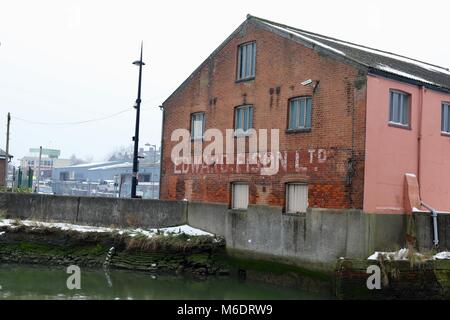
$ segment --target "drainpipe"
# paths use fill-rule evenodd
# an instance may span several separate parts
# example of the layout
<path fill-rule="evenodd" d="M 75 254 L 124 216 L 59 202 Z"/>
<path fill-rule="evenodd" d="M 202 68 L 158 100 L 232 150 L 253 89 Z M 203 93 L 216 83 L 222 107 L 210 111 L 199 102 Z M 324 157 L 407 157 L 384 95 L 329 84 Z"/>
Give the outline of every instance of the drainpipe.
<path fill-rule="evenodd" d="M 417 177 L 419 185 L 419 189 L 420 188 L 421 176 L 421 155 L 422 135 L 422 126 L 423 108 L 424 92 L 424 88 L 423 86 L 419 86 L 419 100 L 418 121 L 418 145 L 417 166 Z"/>
<path fill-rule="evenodd" d="M 164 143 L 164 134 L 165 114 L 165 110 L 164 105 L 159 106 L 159 107 L 162 112 L 162 120 L 161 135 L 160 154 L 160 160 L 159 165 L 160 163 L 159 181 L 158 200 L 161 199 L 161 187 L 163 168 L 163 161 L 164 147 L 163 149 Z"/>
<path fill-rule="evenodd" d="M 433 224 L 433 230 L 434 234 L 433 243 L 435 247 L 438 247 L 439 243 L 438 230 L 437 211 L 433 208 L 427 205 L 426 203 L 422 202 L 421 201 L 422 206 L 423 206 L 429 210 L 430 210 L 432 214 Z"/>
<path fill-rule="evenodd" d="M 424 90 L 425 90 L 423 86 L 419 86 L 419 104 L 418 127 L 418 145 L 417 168 L 417 177 L 419 185 L 419 189 L 420 191 L 421 173 L 421 156 L 422 134 L 423 110 L 424 94 Z M 421 205 L 430 210 L 433 222 L 433 243 L 436 248 L 439 244 L 438 225 L 437 216 L 437 211 L 433 208 L 425 203 L 421 201 Z"/>

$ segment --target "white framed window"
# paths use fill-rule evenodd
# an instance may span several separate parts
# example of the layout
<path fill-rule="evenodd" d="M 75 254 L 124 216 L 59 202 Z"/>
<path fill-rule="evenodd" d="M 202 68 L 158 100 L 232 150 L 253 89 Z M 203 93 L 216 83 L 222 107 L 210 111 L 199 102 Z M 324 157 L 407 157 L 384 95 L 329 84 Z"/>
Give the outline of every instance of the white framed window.
<path fill-rule="evenodd" d="M 237 80 L 241 80 L 252 79 L 255 77 L 256 51 L 256 42 L 249 42 L 251 43 L 246 43 L 238 46 L 237 76 Z"/>
<path fill-rule="evenodd" d="M 308 185 L 304 183 L 287 183 L 286 186 L 286 211 L 289 213 L 305 213 L 308 207 Z"/>
<path fill-rule="evenodd" d="M 450 103 L 443 103 L 442 106 L 441 125 L 441 132 L 445 133 L 446 134 L 450 134 Z"/>
<path fill-rule="evenodd" d="M 232 208 L 235 209 L 246 209 L 248 208 L 249 198 L 249 185 L 245 183 L 237 182 L 233 183 L 232 184 Z"/>
<path fill-rule="evenodd" d="M 199 112 L 191 114 L 191 138 L 194 139 L 201 139 L 203 138 L 204 130 L 204 113 L 202 112 Z"/>
<path fill-rule="evenodd" d="M 390 92 L 390 101 L 389 118 L 389 122 L 395 124 L 403 126 L 409 126 L 410 122 L 410 95 L 406 93 L 398 91 L 392 90 Z"/>
<path fill-rule="evenodd" d="M 289 129 L 295 130 L 298 129 L 310 129 L 311 127 L 312 97 L 300 97 L 294 98 L 289 100 Z"/>
<path fill-rule="evenodd" d="M 253 106 L 249 105 L 245 106 L 236 107 L 235 110 L 235 129 L 237 133 L 244 134 L 248 132 L 248 130 L 253 128 Z"/>

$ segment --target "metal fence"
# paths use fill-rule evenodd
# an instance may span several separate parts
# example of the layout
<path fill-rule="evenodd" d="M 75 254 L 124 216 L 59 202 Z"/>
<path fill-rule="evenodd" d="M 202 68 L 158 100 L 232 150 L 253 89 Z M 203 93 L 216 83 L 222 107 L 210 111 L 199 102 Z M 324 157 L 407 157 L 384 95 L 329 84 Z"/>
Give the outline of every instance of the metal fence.
<path fill-rule="evenodd" d="M 52 193 L 56 195 L 88 196 L 111 197 L 119 197 L 127 198 L 131 196 L 131 185 L 124 183 L 120 185 L 115 185 L 113 186 L 102 184 L 98 182 L 65 181 L 64 181 L 55 181 L 51 183 Z M 159 182 L 146 182 L 144 183 L 139 183 L 137 187 L 137 194 L 146 199 L 158 199 L 159 195 Z"/>

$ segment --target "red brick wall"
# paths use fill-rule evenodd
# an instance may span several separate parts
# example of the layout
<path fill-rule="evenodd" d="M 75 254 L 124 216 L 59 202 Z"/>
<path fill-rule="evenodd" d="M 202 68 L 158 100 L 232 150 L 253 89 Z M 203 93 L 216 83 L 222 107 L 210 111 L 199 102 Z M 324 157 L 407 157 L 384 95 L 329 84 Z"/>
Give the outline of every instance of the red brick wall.
<path fill-rule="evenodd" d="M 344 63 L 290 40 L 263 29 L 249 22 L 213 57 L 205 62 L 199 70 L 177 91 L 164 104 L 163 160 L 161 180 L 161 198 L 230 203 L 230 182 L 238 180 L 250 181 L 250 203 L 285 206 L 285 182 L 290 181 L 307 181 L 309 186 L 309 205 L 313 207 L 334 208 L 362 208 L 363 196 L 366 82 L 366 75 L 355 67 Z M 172 131 L 178 128 L 190 129 L 190 114 L 199 111 L 205 112 L 205 128 L 232 129 L 234 124 L 234 107 L 251 103 L 254 107 L 254 129 L 280 129 L 280 151 L 287 153 L 287 166 L 273 176 L 262 176 L 256 173 L 239 173 L 231 165 L 224 174 L 225 166 L 203 166 L 196 174 L 192 170 L 184 174 L 176 174 L 171 158 L 171 151 L 176 142 L 170 142 Z M 294 96 L 312 95 L 312 128 L 310 132 L 286 133 L 288 112 L 288 100 Z M 257 44 L 256 79 L 251 81 L 236 83 L 236 58 L 238 45 L 255 39 Z M 312 86 L 301 86 L 301 82 L 309 78 L 320 81 L 320 86 L 313 95 Z M 353 157 L 355 162 L 353 178 L 349 181 L 348 160 Z M 326 161 L 319 161 L 318 149 L 326 150 Z M 300 159 L 296 169 L 296 153 Z"/>

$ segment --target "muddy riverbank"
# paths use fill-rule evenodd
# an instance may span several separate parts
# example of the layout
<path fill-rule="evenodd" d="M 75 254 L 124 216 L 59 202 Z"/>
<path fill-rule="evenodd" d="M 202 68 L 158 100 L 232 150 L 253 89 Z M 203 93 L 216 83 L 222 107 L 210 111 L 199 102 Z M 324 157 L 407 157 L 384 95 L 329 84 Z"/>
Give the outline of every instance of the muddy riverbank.
<path fill-rule="evenodd" d="M 93 268 L 105 267 L 109 268 L 162 273 L 189 273 L 201 275 L 221 275 L 228 274 L 229 270 L 215 258 L 223 253 L 225 244 L 222 238 L 207 234 L 192 234 L 182 232 L 181 228 L 172 228 L 169 232 L 165 229 L 148 231 L 138 229 L 134 230 L 124 230 L 104 228 L 92 228 L 80 226 L 44 223 L 15 220 L 7 220 L 0 227 L 0 263 L 40 264 L 45 265 L 68 265 L 73 264 Z"/>

